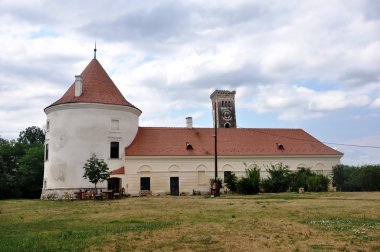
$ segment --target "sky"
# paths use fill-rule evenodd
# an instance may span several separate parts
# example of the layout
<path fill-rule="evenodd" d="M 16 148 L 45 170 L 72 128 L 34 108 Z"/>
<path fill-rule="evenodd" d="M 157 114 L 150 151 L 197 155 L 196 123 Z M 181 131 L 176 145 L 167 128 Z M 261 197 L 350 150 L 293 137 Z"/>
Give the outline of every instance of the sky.
<path fill-rule="evenodd" d="M 30 126 L 44 127 L 46 119 L 44 108 L 60 98 L 74 81 L 74 76 L 81 73 L 93 57 L 94 42 L 97 44 L 97 58 L 128 101 L 141 109 L 140 126 L 154 126 L 185 127 L 185 117 L 192 115 L 195 127 L 212 127 L 212 117 L 210 95 L 215 89 L 236 90 L 237 126 L 243 128 L 301 128 L 328 145 L 344 153 L 341 163 L 353 165 L 380 163 L 380 1 L 374 0 L 315 0 L 260 1 L 228 0 L 206 1 L 195 0 L 177 1 L 112 1 L 86 0 L 80 1 L 0 0 L 0 137 L 7 139 L 16 139 L 20 131 Z M 351 147 L 345 145 L 373 146 L 379 148 Z"/>

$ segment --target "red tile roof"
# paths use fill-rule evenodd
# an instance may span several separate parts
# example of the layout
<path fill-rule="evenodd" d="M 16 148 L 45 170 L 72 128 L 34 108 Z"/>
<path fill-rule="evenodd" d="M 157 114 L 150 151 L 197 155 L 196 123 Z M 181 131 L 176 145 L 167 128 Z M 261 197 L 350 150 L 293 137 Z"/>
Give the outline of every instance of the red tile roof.
<path fill-rule="evenodd" d="M 236 156 L 297 155 L 328 155 L 341 156 L 344 154 L 325 145 L 301 129 L 279 129 L 231 128 L 227 129 L 223 128 L 218 128 L 218 155 L 223 156 Z M 126 156 L 207 156 L 214 155 L 214 128 L 163 128 L 159 127 L 155 128 L 140 127 L 136 137 L 130 146 L 124 149 Z M 186 148 L 187 144 L 190 144 L 192 148 Z"/>
<path fill-rule="evenodd" d="M 83 91 L 81 95 L 77 97 L 75 95 L 75 81 L 61 98 L 49 106 L 47 107 L 68 103 L 96 103 L 117 105 L 128 106 L 137 108 L 127 101 L 113 82 L 97 59 L 93 59 L 82 72 L 81 75 L 83 79 Z"/>
<path fill-rule="evenodd" d="M 117 169 L 110 172 L 110 175 L 123 174 L 125 174 L 125 170 L 124 167 L 124 166 Z"/>

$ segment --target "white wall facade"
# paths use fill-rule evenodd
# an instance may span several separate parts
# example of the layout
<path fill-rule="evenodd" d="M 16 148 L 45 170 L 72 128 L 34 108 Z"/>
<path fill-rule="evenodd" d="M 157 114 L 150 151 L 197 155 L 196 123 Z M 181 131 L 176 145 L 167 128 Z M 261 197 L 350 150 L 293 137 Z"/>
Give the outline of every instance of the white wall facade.
<path fill-rule="evenodd" d="M 45 156 L 43 189 L 41 197 L 44 198 L 50 193 L 58 194 L 58 197 L 62 196 L 64 192 L 71 192 L 81 189 L 94 188 L 94 185 L 87 180 L 83 178 L 84 171 L 83 166 L 93 153 L 99 158 L 103 159 L 108 165 L 111 171 L 124 165 L 124 147 L 129 146 L 137 134 L 140 111 L 135 108 L 126 106 L 84 103 L 68 103 L 47 108 L 45 112 L 47 115 L 47 123 L 45 149 L 48 144 L 48 160 Z M 110 142 L 119 142 L 119 158 L 110 158 Z M 108 183 L 104 182 L 98 185 L 98 188 L 106 188 Z"/>
<path fill-rule="evenodd" d="M 144 157 L 130 157 L 126 156 L 124 165 L 125 169 L 125 175 L 120 175 L 114 176 L 122 179 L 122 186 L 127 194 L 136 195 L 140 194 L 140 177 L 150 177 L 150 186 L 152 193 L 161 195 L 170 194 L 170 177 L 179 177 L 179 193 L 192 194 L 193 190 L 207 193 L 210 188 L 210 179 L 214 178 L 215 171 L 214 166 L 214 157 L 210 156 L 204 157 Z M 263 167 L 273 164 L 282 163 L 289 166 L 289 170 L 295 170 L 299 167 L 309 167 L 314 171 L 323 173 L 325 175 L 331 175 L 332 167 L 340 163 L 340 157 L 334 156 L 283 156 L 279 157 L 267 156 L 261 156 L 259 157 L 219 157 L 218 162 L 218 177 L 224 179 L 224 171 L 232 171 L 239 177 L 245 175 L 245 168 L 252 164 L 257 164 L 261 169 L 261 178 L 266 177 L 267 173 Z"/>

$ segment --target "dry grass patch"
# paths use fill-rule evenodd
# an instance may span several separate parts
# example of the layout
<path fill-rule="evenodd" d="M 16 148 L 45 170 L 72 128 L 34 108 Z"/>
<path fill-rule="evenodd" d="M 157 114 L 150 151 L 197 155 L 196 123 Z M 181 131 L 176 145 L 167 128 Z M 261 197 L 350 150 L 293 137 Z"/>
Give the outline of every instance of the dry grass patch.
<path fill-rule="evenodd" d="M 192 197 L 155 197 L 133 198 L 111 201 L 45 201 L 17 200 L 0 202 L 0 251 L 129 251 L 133 250 L 144 251 L 375 251 L 380 250 L 380 193 L 317 193 L 300 195 L 291 193 L 283 194 L 268 194 L 252 196 L 223 196 L 219 198 L 211 198 L 200 196 Z"/>

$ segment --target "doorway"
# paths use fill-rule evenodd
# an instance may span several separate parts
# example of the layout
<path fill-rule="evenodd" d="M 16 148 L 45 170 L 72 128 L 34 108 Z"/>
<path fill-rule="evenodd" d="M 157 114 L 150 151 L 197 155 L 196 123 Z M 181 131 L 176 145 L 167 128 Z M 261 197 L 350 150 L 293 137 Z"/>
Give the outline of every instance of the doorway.
<path fill-rule="evenodd" d="M 143 191 L 150 191 L 150 177 L 141 177 L 140 180 L 140 190 Z"/>
<path fill-rule="evenodd" d="M 108 190 L 112 190 L 115 193 L 120 193 L 121 185 L 121 180 L 120 178 L 112 177 L 114 178 L 110 178 L 106 181 L 108 182 L 108 186 L 107 188 Z"/>
<path fill-rule="evenodd" d="M 179 196 L 179 177 L 170 177 L 170 194 L 172 195 Z"/>

